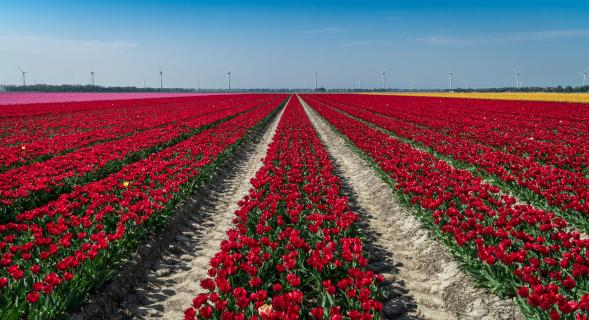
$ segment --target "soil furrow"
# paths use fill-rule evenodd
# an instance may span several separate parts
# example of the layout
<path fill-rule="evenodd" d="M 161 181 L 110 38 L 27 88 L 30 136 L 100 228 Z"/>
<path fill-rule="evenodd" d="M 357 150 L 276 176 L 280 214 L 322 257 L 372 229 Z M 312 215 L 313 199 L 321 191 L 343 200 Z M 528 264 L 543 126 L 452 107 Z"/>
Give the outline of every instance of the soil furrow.
<path fill-rule="evenodd" d="M 199 281 L 206 276 L 209 261 L 219 249 L 220 242 L 225 238 L 225 233 L 231 225 L 233 214 L 239 200 L 246 195 L 250 187 L 250 178 L 254 176 L 262 164 L 261 159 L 265 156 L 267 148 L 273 137 L 286 104 L 285 102 L 274 116 L 256 129 L 248 139 L 217 168 L 209 180 L 197 189 L 193 196 L 179 204 L 173 221 L 169 222 L 149 243 L 142 245 L 134 256 L 130 258 L 129 267 L 102 289 L 92 294 L 88 302 L 82 305 L 70 318 L 79 320 L 92 319 L 182 319 L 184 310 L 189 307 L 193 299 L 200 290 Z"/>
<path fill-rule="evenodd" d="M 147 281 L 138 288 L 135 293 L 135 303 L 129 305 L 127 309 L 131 318 L 142 319 L 182 319 L 184 310 L 191 305 L 193 298 L 202 290 L 199 285 L 199 281 L 208 276 L 209 262 L 218 250 L 221 242 L 227 237 L 225 233 L 232 225 L 233 212 L 238 208 L 237 202 L 248 193 L 250 186 L 250 180 L 263 164 L 260 160 L 264 157 L 268 146 L 271 142 L 284 109 L 279 112 L 262 135 L 254 138 L 241 148 L 237 159 L 231 166 L 235 169 L 214 180 L 214 184 L 207 190 L 205 195 L 192 210 L 197 214 L 191 215 L 186 224 L 179 227 L 179 231 L 174 240 L 162 257 L 154 266 L 147 276 Z"/>
<path fill-rule="evenodd" d="M 385 286 L 384 317 L 397 319 L 403 317 L 433 319 L 517 319 L 522 318 L 515 303 L 511 300 L 501 298 L 477 287 L 473 281 L 459 269 L 458 263 L 454 261 L 444 248 L 427 232 L 410 212 L 399 204 L 393 191 L 364 160 L 353 151 L 331 126 L 310 107 L 302 101 L 304 107 L 320 137 L 331 156 L 353 209 L 360 214 L 362 220 L 360 225 L 368 239 L 366 248 L 371 254 L 370 267 L 384 275 L 389 286 Z M 398 296 L 404 288 L 411 301 Z M 392 259 L 394 268 L 386 267 L 387 259 Z"/>

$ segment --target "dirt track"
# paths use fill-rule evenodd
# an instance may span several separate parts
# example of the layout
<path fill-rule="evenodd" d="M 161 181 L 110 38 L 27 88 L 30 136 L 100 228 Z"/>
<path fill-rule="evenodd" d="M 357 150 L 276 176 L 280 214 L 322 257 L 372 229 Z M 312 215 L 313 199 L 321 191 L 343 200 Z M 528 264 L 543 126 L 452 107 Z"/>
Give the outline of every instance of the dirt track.
<path fill-rule="evenodd" d="M 193 299 L 200 291 L 199 281 L 207 276 L 207 272 L 210 259 L 218 252 L 221 241 L 226 237 L 225 232 L 232 227 L 233 214 L 237 207 L 238 201 L 246 195 L 250 187 L 250 180 L 260 168 L 268 146 L 272 140 L 282 113 L 282 110 L 270 124 L 261 137 L 256 137 L 240 149 L 238 159 L 232 166 L 235 169 L 215 181 L 213 190 L 208 190 L 208 195 L 195 210 L 200 218 L 191 220 L 189 224 L 181 227 L 181 231 L 176 237 L 169 250 L 156 265 L 154 269 L 148 276 L 148 281 L 136 291 L 137 299 L 141 304 L 129 306 L 129 311 L 138 319 L 182 319 L 184 310 L 191 305 Z"/>
<path fill-rule="evenodd" d="M 459 269 L 458 265 L 410 213 L 395 200 L 396 196 L 391 188 L 377 176 L 376 172 L 348 146 L 344 140 L 313 110 L 303 102 L 305 109 L 333 160 L 353 209 L 361 215 L 363 232 L 367 237 L 367 247 L 372 257 L 370 263 L 371 268 L 383 274 L 387 280 L 385 290 L 390 300 L 385 303 L 384 314 L 386 318 L 467 319 L 515 319 L 522 318 L 515 303 L 511 300 L 502 299 L 475 286 L 474 282 Z"/>
<path fill-rule="evenodd" d="M 189 307 L 193 299 L 200 290 L 199 282 L 206 274 L 210 260 L 219 249 L 220 242 L 225 238 L 225 232 L 230 228 L 233 214 L 239 200 L 246 195 L 250 187 L 250 180 L 262 164 L 261 159 L 265 156 L 267 147 L 271 141 L 283 112 L 284 107 L 266 124 L 256 129 L 248 139 L 216 169 L 209 181 L 197 189 L 193 195 L 178 205 L 172 221 L 168 223 L 147 243 L 141 246 L 133 256 L 129 257 L 127 267 L 105 286 L 90 295 L 86 302 L 70 318 L 78 320 L 99 319 L 182 319 L 184 310 Z"/>

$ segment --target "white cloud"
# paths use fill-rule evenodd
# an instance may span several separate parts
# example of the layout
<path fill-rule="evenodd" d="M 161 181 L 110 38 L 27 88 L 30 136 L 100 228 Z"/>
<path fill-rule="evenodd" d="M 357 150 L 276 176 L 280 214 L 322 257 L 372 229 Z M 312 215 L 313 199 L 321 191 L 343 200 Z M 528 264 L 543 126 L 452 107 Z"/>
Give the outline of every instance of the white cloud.
<path fill-rule="evenodd" d="M 35 50 L 36 53 L 41 53 L 51 55 L 59 55 L 65 52 L 72 53 L 85 53 L 89 51 L 97 51 L 120 52 L 129 50 L 138 47 L 138 43 L 117 40 L 115 41 L 89 40 L 78 40 L 62 38 L 43 37 L 24 35 L 0 35 L 0 52 L 20 52 L 29 53 Z"/>
<path fill-rule="evenodd" d="M 570 38 L 589 37 L 589 29 L 570 29 L 568 30 L 551 30 L 534 32 L 516 33 L 506 36 L 505 40 L 509 41 L 542 40 L 553 39 L 566 38 Z"/>
<path fill-rule="evenodd" d="M 103 48 L 120 49 L 129 49 L 138 47 L 138 44 L 133 42 L 121 41 L 113 41 L 107 42 L 96 40 L 93 40 L 89 41 L 85 41 L 79 42 L 83 45 L 87 45 L 86 46 Z"/>
<path fill-rule="evenodd" d="M 376 40 L 369 40 L 367 41 L 361 41 L 345 42 L 340 44 L 341 47 L 356 47 L 371 46 L 386 45 L 392 43 L 388 41 Z"/>
<path fill-rule="evenodd" d="M 423 43 L 430 45 L 464 45 L 475 44 L 479 42 L 485 42 L 479 39 L 461 38 L 457 37 L 439 36 L 432 36 L 430 37 L 418 38 L 417 41 Z"/>
<path fill-rule="evenodd" d="M 570 38 L 580 38 L 589 37 L 589 29 L 565 29 L 561 30 L 549 30 L 530 32 L 521 32 L 486 36 L 476 37 L 463 37 L 441 36 L 436 36 L 417 38 L 416 41 L 430 45 L 472 45 L 490 43 L 502 43 L 528 41 L 537 41 Z"/>
<path fill-rule="evenodd" d="M 312 34 L 338 34 L 343 32 L 345 30 L 342 28 L 333 26 L 329 26 L 329 27 L 322 28 L 309 30 L 304 30 L 303 33 Z"/>

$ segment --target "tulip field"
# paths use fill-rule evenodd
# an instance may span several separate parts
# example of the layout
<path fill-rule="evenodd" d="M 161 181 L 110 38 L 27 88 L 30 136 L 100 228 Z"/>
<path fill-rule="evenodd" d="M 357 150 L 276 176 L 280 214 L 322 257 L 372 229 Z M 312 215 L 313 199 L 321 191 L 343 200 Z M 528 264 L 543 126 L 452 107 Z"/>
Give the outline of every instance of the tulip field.
<path fill-rule="evenodd" d="M 417 298 L 420 282 L 475 289 L 494 296 L 504 305 L 513 305 L 520 319 L 589 319 L 589 104 L 579 102 L 506 100 L 447 96 L 359 94 L 237 94 L 85 95 L 79 97 L 64 95 L 0 94 L 0 319 L 116 318 L 120 314 L 139 319 L 414 319 L 478 319 L 469 297 L 456 296 L 457 303 L 438 303 L 435 308 Z M 431 273 L 412 278 L 394 271 L 399 254 L 371 232 L 366 215 L 376 215 L 377 202 L 364 207 L 356 202 L 357 183 L 341 165 L 353 155 L 365 164 L 369 173 L 385 183 L 389 203 L 398 203 L 459 268 L 469 283 L 452 283 Z M 148 266 L 166 265 L 166 272 L 152 276 L 136 276 L 124 298 L 111 298 L 108 312 L 89 315 L 85 311 L 121 279 L 131 261 Z M 156 256 L 146 258 L 137 254 L 155 241 L 177 220 L 182 205 L 211 198 L 210 217 L 195 204 L 187 212 L 194 229 L 181 228 Z M 188 286 L 161 280 L 171 273 L 184 279 L 196 270 L 190 260 L 207 259 L 202 278 Z M 191 238 L 191 230 L 212 228 L 223 220 L 223 237 L 210 243 L 213 233 Z M 250 182 L 242 193 L 213 192 L 212 186 L 244 182 Z M 343 142 L 350 155 L 335 150 L 337 142 L 317 129 L 322 124 Z M 218 174 L 236 172 L 250 159 L 259 166 L 232 179 Z M 399 308 L 401 296 L 389 293 L 392 281 L 406 293 L 409 307 Z M 180 254 L 173 241 L 182 241 L 184 250 L 210 250 L 210 256 Z M 235 212 L 215 212 L 224 199 L 237 199 Z M 449 299 L 433 287 L 427 298 L 434 301 Z M 263 150 L 263 159 L 255 158 L 249 147 Z M 391 261 L 386 278 L 382 274 L 385 261 Z"/>
<path fill-rule="evenodd" d="M 448 100 L 429 98 L 339 95 L 302 96 L 357 148 L 371 158 L 399 192 L 400 198 L 418 214 L 434 233 L 438 235 L 481 283 L 498 294 L 516 296 L 521 307 L 529 317 L 586 319 L 589 308 L 589 241 L 586 234 L 589 187 L 587 141 L 589 130 L 589 108 L 585 105 L 570 105 Z"/>
<path fill-rule="evenodd" d="M 236 213 L 235 227 L 227 231 L 228 239 L 223 243 L 219 252 L 211 261 L 209 273 L 214 279 L 203 279 L 199 285 L 211 292 L 198 295 L 185 313 L 185 319 L 210 318 L 213 314 L 224 319 L 260 317 L 264 319 L 297 319 L 305 315 L 317 319 L 325 318 L 340 319 L 344 316 L 353 319 L 373 318 L 382 307 L 377 298 L 376 282 L 380 279 L 373 272 L 365 270 L 367 260 L 363 253 L 361 240 L 354 231 L 353 224 L 358 216 L 347 207 L 347 199 L 340 196 L 339 184 L 327 154 L 298 100 L 292 99 L 279 124 L 274 141 L 269 147 L 263 166 L 252 181 L 252 188 Z"/>
<path fill-rule="evenodd" d="M 106 141 L 87 148 L 87 131 L 106 129 L 110 123 L 87 127 L 87 122 L 77 123 L 70 118 L 86 106 L 70 106 L 66 108 L 47 106 L 47 113 L 23 119 L 9 116 L 3 119 L 3 140 L 28 130 L 35 132 L 39 126 L 46 132 L 68 131 L 52 138 L 58 146 L 62 138 L 68 146 L 65 153 L 40 150 L 50 159 L 40 160 L 36 155 L 28 159 L 26 147 L 14 150 L 21 166 L 3 170 L 3 222 L 0 226 L 2 257 L 0 313 L 7 319 L 56 317 L 73 301 L 109 274 L 109 268 L 130 246 L 144 235 L 144 229 L 169 215 L 173 203 L 190 192 L 197 182 L 213 168 L 217 159 L 246 134 L 248 130 L 267 117 L 285 100 L 286 96 L 249 96 L 215 97 L 184 101 L 162 100 L 157 103 L 158 110 L 151 110 L 154 104 L 137 105 L 132 108 L 119 107 L 113 118 L 122 117 L 128 121 L 145 118 L 146 123 L 113 137 L 104 137 Z M 56 118 L 65 122 L 68 117 L 74 126 L 67 128 L 50 126 Z M 164 114 L 159 121 L 150 119 L 149 111 Z M 72 144 L 71 136 L 82 136 Z M 27 142 L 34 145 L 37 141 L 29 138 Z M 26 172 L 26 175 L 16 173 L 11 175 L 12 171 Z M 173 116 L 167 120 L 165 112 Z M 6 142 L 8 148 L 15 143 Z"/>

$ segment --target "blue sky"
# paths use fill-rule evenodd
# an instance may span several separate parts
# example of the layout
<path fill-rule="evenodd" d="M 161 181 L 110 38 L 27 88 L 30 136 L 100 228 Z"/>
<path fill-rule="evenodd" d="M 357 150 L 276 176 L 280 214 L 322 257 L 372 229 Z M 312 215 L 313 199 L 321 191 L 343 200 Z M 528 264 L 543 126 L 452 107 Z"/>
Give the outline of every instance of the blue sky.
<path fill-rule="evenodd" d="M 22 82 L 17 65 L 26 70 L 28 83 L 89 83 L 91 70 L 95 71 L 97 85 L 158 86 L 159 82 L 158 68 L 163 69 L 165 86 L 214 88 L 227 86 L 226 72 L 231 70 L 233 87 L 313 87 L 313 72 L 318 71 L 320 85 L 328 87 L 382 87 L 382 70 L 387 72 L 387 87 L 406 88 L 447 88 L 449 71 L 453 72 L 457 86 L 484 87 L 514 85 L 514 69 L 521 70 L 523 85 L 579 85 L 583 77 L 578 73 L 589 67 L 589 1 L 421 1 L 242 1 L 14 1 L 0 0 L 0 83 L 13 84 Z"/>

